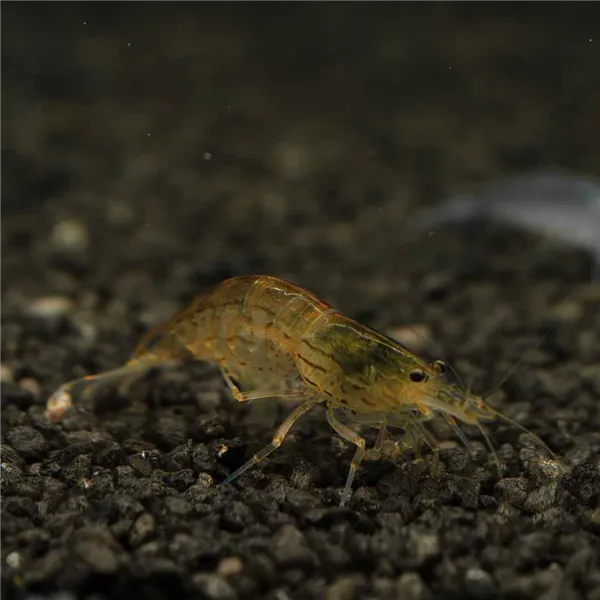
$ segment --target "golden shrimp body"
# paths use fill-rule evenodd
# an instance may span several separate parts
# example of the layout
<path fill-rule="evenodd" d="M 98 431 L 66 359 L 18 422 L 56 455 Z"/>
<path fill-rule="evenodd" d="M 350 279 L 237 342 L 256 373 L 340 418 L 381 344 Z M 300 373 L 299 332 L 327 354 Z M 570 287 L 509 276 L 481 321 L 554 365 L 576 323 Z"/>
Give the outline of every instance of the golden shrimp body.
<path fill-rule="evenodd" d="M 429 364 L 395 341 L 344 316 L 311 293 L 285 280 L 268 276 L 243 276 L 226 280 L 209 293 L 199 296 L 165 323 L 150 330 L 142 339 L 130 361 L 119 369 L 69 382 L 57 390 L 47 402 L 47 415 L 57 422 L 78 393 L 88 387 L 109 383 L 123 376 L 188 357 L 217 363 L 235 399 L 245 401 L 274 396 L 302 401 L 276 430 L 272 442 L 229 476 L 224 483 L 229 483 L 278 448 L 294 423 L 319 402 L 325 404 L 328 422 L 339 435 L 357 447 L 342 495 L 341 504 L 347 503 L 354 477 L 362 460 L 374 459 L 409 445 L 417 450 L 423 442 L 437 452 L 437 442 L 423 424 L 435 416 L 442 415 L 465 442 L 453 418 L 472 424 L 498 416 L 479 399 L 463 391 L 444 377 L 445 365 L 440 361 Z M 338 409 L 355 422 L 380 430 L 374 448 L 367 450 L 365 440 L 352 428 L 338 419 Z M 405 442 L 395 446 L 388 438 L 387 426 L 401 427 L 405 432 Z"/>
<path fill-rule="evenodd" d="M 434 382 L 438 372 L 398 343 L 344 316 L 314 295 L 291 283 L 279 278 L 263 276 L 244 276 L 226 280 L 210 294 L 199 298 L 164 325 L 149 332 L 136 351 L 130 364 L 172 356 L 178 347 L 184 348 L 196 358 L 217 363 L 228 376 L 243 388 L 263 392 L 294 389 L 303 394 L 316 394 L 329 402 L 360 412 L 392 412 L 407 404 L 418 404 L 418 399 L 424 395 L 427 380 Z"/>
<path fill-rule="evenodd" d="M 121 368 L 69 382 L 60 387 L 47 402 L 47 414 L 53 421 L 58 421 L 66 409 L 71 406 L 74 392 L 111 381 L 127 373 L 189 357 L 218 364 L 237 400 L 250 399 L 251 393 L 242 394 L 233 380 L 246 390 L 261 390 L 262 397 L 293 387 L 304 387 L 296 363 L 295 350 L 305 330 L 324 315 L 335 311 L 312 294 L 284 280 L 266 276 L 243 276 L 224 281 L 211 292 L 199 295 L 185 308 L 179 311 L 166 322 L 153 328 L 144 335 L 127 364 Z"/>

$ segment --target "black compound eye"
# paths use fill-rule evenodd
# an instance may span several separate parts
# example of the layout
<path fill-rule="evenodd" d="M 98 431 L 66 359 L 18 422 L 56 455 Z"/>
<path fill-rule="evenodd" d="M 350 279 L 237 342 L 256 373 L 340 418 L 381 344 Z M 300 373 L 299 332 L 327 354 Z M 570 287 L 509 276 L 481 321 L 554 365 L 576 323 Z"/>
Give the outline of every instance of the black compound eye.
<path fill-rule="evenodd" d="M 409 373 L 409 377 L 412 382 L 418 383 L 423 382 L 427 380 L 427 376 L 425 372 L 423 370 L 419 369 L 414 369 Z"/>
<path fill-rule="evenodd" d="M 438 360 L 433 363 L 433 367 L 438 374 L 446 374 L 449 370 L 448 366 L 445 362 L 441 360 Z"/>

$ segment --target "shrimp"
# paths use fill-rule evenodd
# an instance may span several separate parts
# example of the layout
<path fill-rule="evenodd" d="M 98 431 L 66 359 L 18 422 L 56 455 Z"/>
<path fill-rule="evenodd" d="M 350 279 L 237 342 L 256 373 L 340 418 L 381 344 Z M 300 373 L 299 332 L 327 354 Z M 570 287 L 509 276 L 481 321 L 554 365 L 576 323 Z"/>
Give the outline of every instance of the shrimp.
<path fill-rule="evenodd" d="M 504 417 L 486 405 L 482 399 L 469 393 L 448 379 L 446 365 L 443 361 L 427 362 L 397 342 L 345 316 L 309 292 L 285 280 L 270 276 L 244 276 L 225 280 L 210 293 L 199 296 L 165 323 L 149 331 L 142 339 L 131 359 L 121 368 L 70 382 L 60 387 L 47 402 L 47 415 L 56 422 L 71 404 L 75 394 L 91 386 L 104 385 L 124 376 L 189 357 L 217 364 L 235 400 L 243 402 L 272 397 L 301 401 L 276 430 L 271 442 L 221 482 L 229 484 L 277 449 L 297 420 L 318 404 L 325 406 L 327 422 L 339 436 L 356 447 L 341 498 L 341 506 L 347 504 L 355 475 L 362 461 L 399 453 L 408 447 L 417 449 L 422 441 L 436 453 L 439 445 L 424 425 L 431 419 L 442 415 L 463 441 L 468 443 L 454 420 L 476 425 L 489 441 L 480 422 Z M 355 422 L 380 430 L 373 449 L 367 449 L 365 439 L 354 429 L 340 420 L 337 413 L 340 409 Z M 405 433 L 402 443 L 389 440 L 387 426 L 402 428 Z"/>

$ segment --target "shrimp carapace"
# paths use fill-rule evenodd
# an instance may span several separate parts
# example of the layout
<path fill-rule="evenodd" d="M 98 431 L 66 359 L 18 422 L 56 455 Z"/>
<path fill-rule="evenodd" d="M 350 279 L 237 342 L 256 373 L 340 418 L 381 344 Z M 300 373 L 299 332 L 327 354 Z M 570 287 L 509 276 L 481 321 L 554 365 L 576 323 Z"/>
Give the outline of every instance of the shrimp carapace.
<path fill-rule="evenodd" d="M 343 438 L 357 447 L 341 498 L 342 505 L 347 502 L 355 474 L 362 460 L 379 456 L 384 448 L 418 447 L 421 442 L 437 451 L 437 443 L 423 423 L 441 415 L 461 434 L 453 419 L 476 425 L 484 432 L 480 422 L 499 415 L 449 381 L 443 361 L 428 363 L 397 342 L 343 315 L 308 291 L 282 279 L 270 276 L 243 276 L 226 280 L 211 292 L 199 296 L 165 323 L 150 330 L 142 339 L 129 362 L 120 369 L 65 384 L 48 400 L 47 413 L 55 422 L 72 403 L 80 387 L 88 389 L 122 376 L 189 357 L 217 364 L 235 399 L 245 401 L 268 397 L 292 398 L 301 402 L 277 429 L 271 443 L 229 476 L 224 483 L 230 482 L 266 457 L 280 445 L 295 421 L 317 404 L 325 404 L 328 423 Z M 339 420 L 336 411 L 344 409 L 358 421 L 380 430 L 374 449 L 367 450 L 365 441 L 356 430 Z M 407 443 L 394 445 L 387 437 L 387 426 L 403 428 Z"/>

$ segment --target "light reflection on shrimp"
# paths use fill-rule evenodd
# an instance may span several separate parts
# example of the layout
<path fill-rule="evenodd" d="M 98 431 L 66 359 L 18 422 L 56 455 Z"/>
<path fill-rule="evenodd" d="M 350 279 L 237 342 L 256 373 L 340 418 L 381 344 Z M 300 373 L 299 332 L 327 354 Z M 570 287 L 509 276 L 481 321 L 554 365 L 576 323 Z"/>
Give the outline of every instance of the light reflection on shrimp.
<path fill-rule="evenodd" d="M 354 477 L 363 459 L 370 460 L 399 452 L 406 447 L 417 449 L 423 443 L 437 453 L 439 444 L 424 424 L 437 417 L 443 417 L 463 442 L 469 444 L 456 421 L 477 426 L 483 435 L 499 467 L 498 460 L 481 423 L 499 418 L 511 422 L 461 386 L 448 380 L 444 362 L 428 363 L 397 342 L 341 314 L 309 292 L 289 282 L 270 276 L 243 276 L 224 281 L 211 293 L 199 296 L 185 309 L 175 314 L 170 320 L 148 332 L 127 364 L 119 369 L 73 381 L 60 387 L 47 402 L 47 415 L 57 422 L 82 388 L 98 385 L 188 356 L 217 364 L 234 398 L 241 402 L 273 397 L 302 401 L 277 429 L 271 442 L 222 482 L 230 483 L 279 447 L 295 422 L 317 404 L 325 405 L 327 421 L 342 438 L 357 446 L 341 498 L 341 506 L 348 502 Z M 337 417 L 337 410 L 342 410 L 351 420 L 380 430 L 374 447 L 367 450 L 365 438 Z M 387 427 L 398 427 L 406 431 L 402 442 L 391 442 Z"/>

